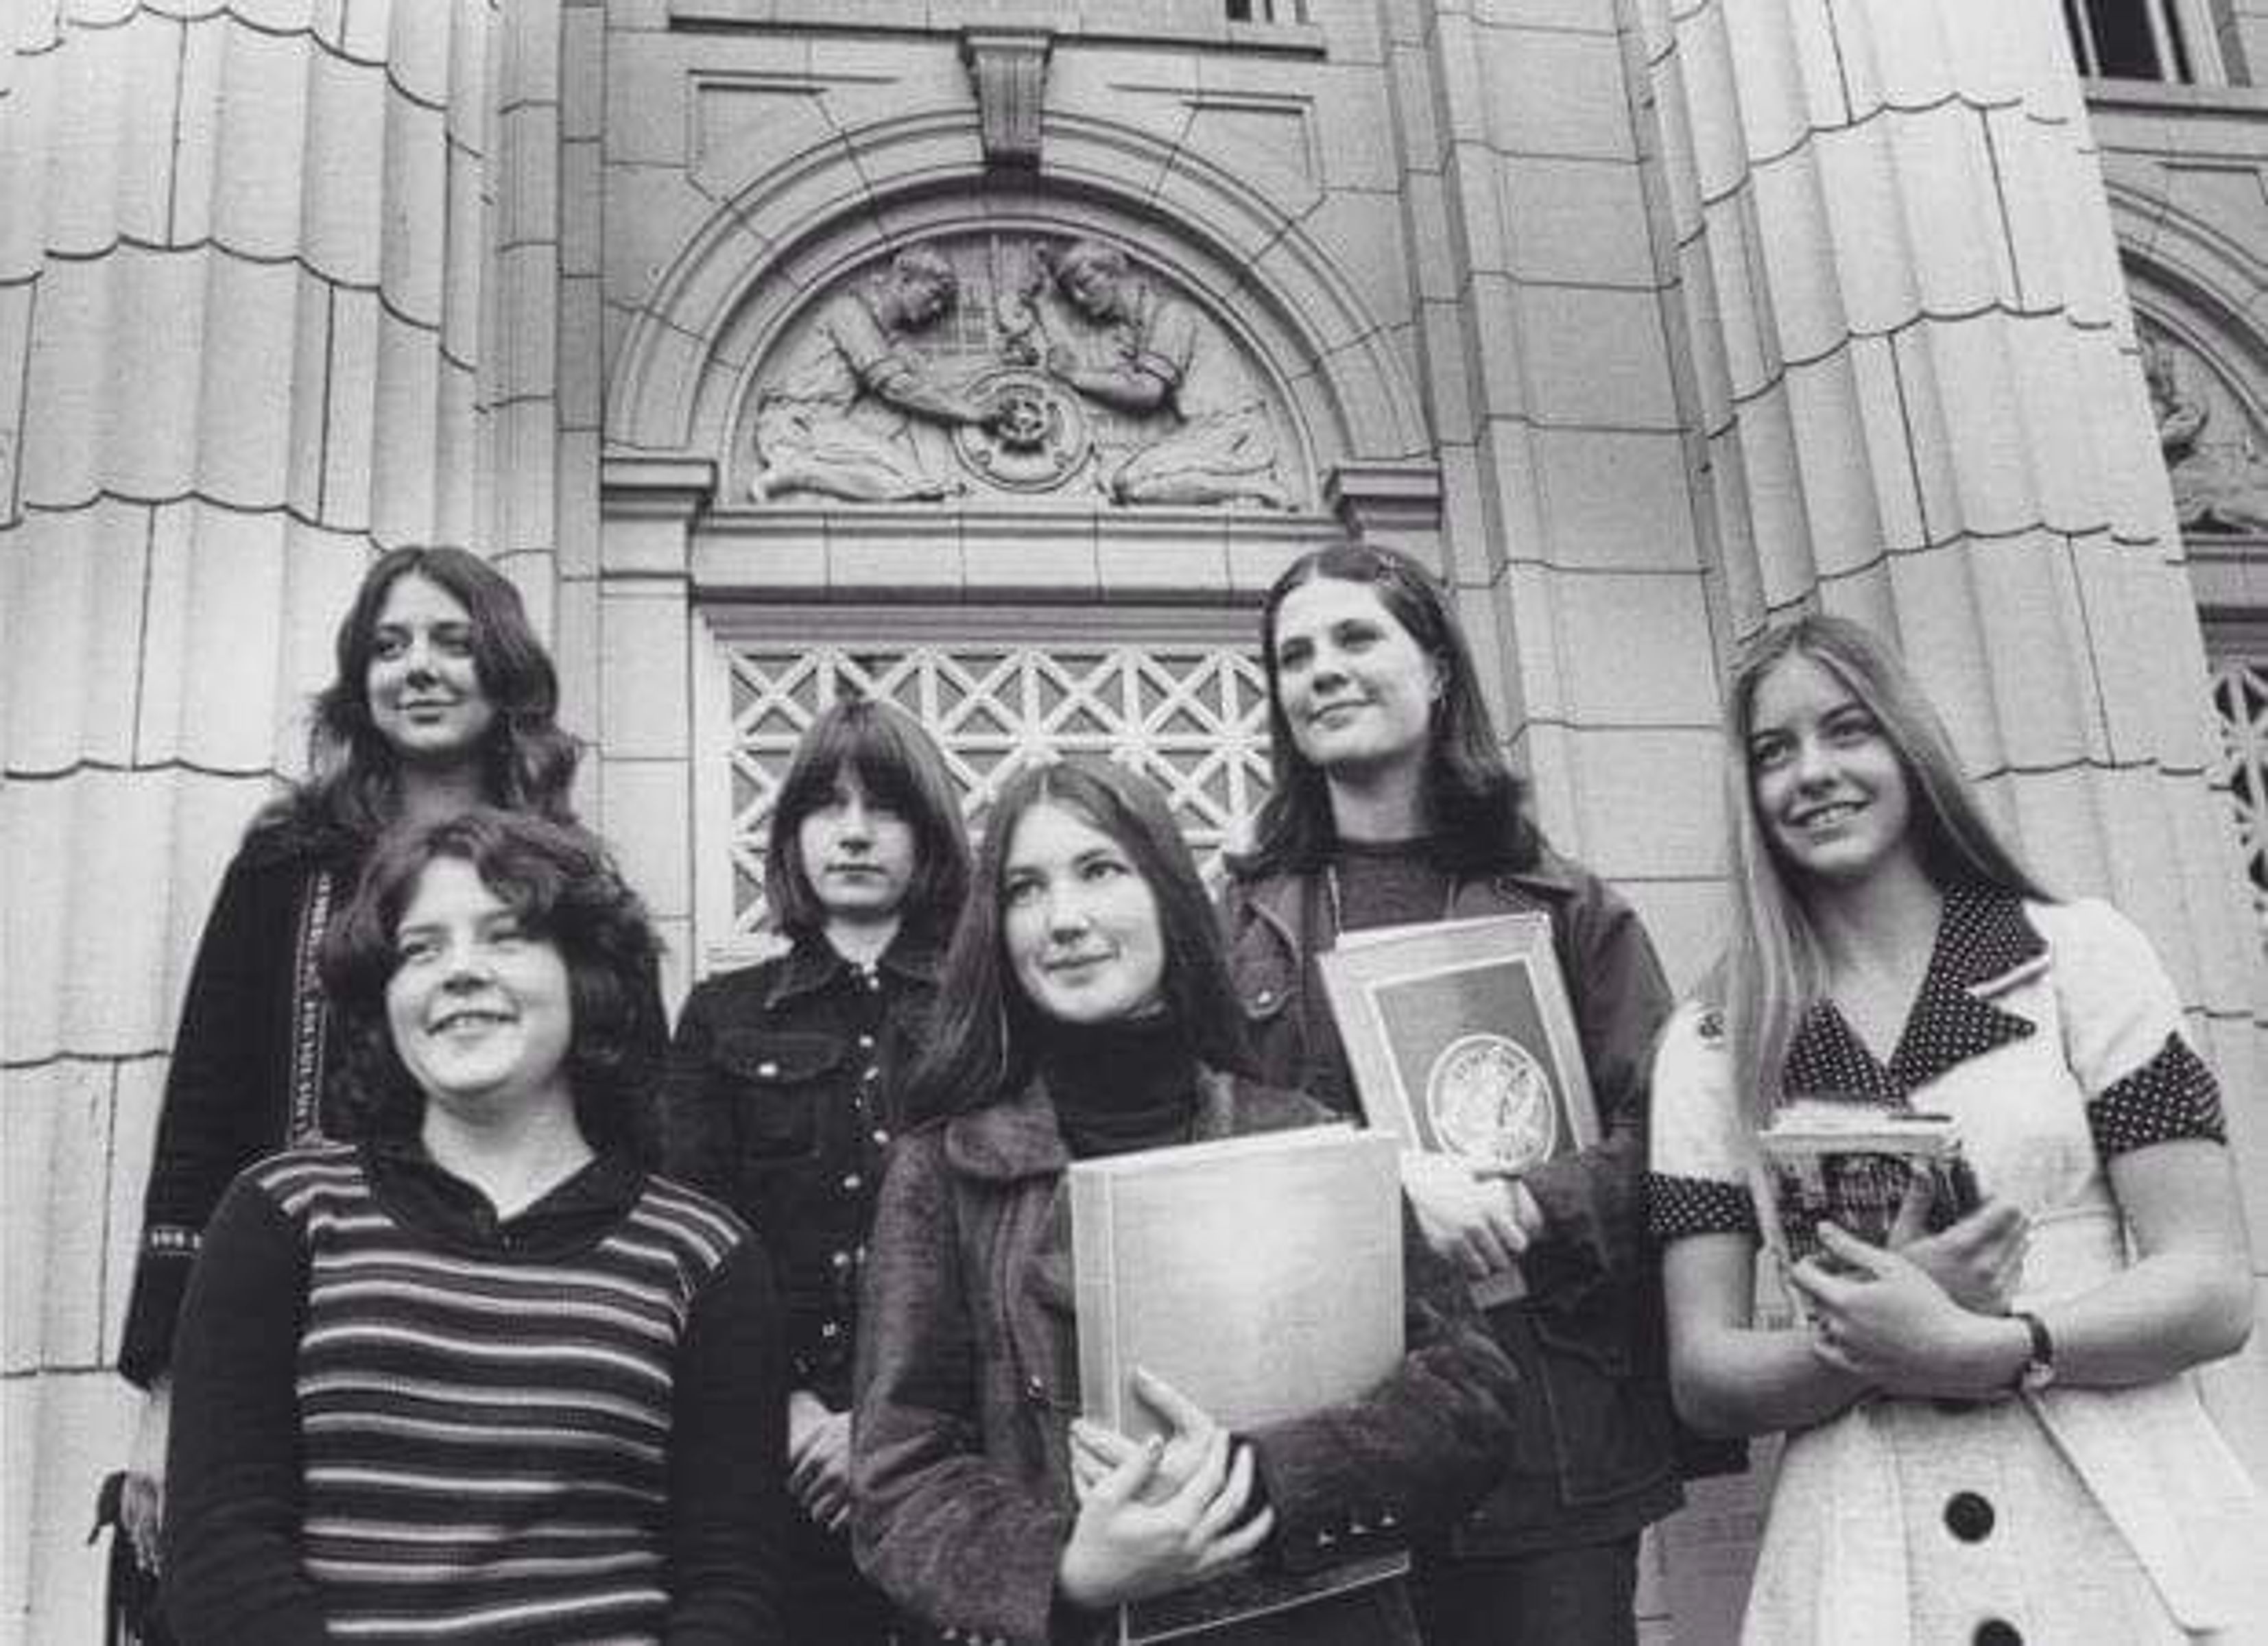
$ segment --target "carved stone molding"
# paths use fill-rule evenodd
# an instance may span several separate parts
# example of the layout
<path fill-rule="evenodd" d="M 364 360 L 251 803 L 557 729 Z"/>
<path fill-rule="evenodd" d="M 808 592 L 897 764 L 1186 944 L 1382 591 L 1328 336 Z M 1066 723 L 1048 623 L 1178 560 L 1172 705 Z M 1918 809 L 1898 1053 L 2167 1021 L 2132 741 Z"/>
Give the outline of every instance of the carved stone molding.
<path fill-rule="evenodd" d="M 1046 511 L 1207 509 L 1280 514 L 1308 508 L 1315 493 L 1298 424 L 1281 382 L 1248 341 L 1239 318 L 1148 260 L 1098 238 L 989 227 L 925 237 L 845 269 L 768 343 L 745 393 L 726 483 L 727 506 L 800 507 L 817 501 L 887 505 L 994 502 Z"/>
<path fill-rule="evenodd" d="M 1393 543 L 1398 539 L 1438 535 L 1441 523 L 1443 489 L 1439 465 L 1431 460 L 1341 463 L 1329 470 L 1322 486 L 1323 504 L 1343 521 L 1351 535 L 1366 541 Z"/>
<path fill-rule="evenodd" d="M 2161 327 L 2144 321 L 2138 325 L 2146 380 L 2179 524 L 2186 536 L 2268 535 L 2268 443 L 2257 421 L 2207 360 Z"/>
<path fill-rule="evenodd" d="M 1050 30 L 970 29 L 961 34 L 961 56 L 970 71 L 978 100 L 983 148 L 988 166 L 1035 169 L 1040 163 L 1045 80 L 1053 39 Z"/>

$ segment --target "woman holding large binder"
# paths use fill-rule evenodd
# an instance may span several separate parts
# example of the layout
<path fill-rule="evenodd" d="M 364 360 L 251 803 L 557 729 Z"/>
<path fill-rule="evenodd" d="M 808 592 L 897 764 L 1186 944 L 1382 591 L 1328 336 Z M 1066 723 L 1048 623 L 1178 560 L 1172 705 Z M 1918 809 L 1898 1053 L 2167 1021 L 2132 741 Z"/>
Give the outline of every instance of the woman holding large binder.
<path fill-rule="evenodd" d="M 1064 1176 L 1073 1160 L 1321 1123 L 1329 1113 L 1302 1096 L 1253 1082 L 1224 956 L 1201 882 L 1162 800 L 1146 781 L 1116 767 L 1049 763 L 1012 779 L 991 813 L 971 893 L 948 953 L 933 1042 L 905 1093 L 908 1111 L 931 1118 L 896 1144 L 869 1251 L 853 1430 L 853 1544 L 861 1564 L 901 1607 L 949 1638 L 1034 1642 L 1101 1639 L 1117 1605 L 1187 1587 L 1251 1556 L 1302 1573 L 1395 1547 L 1476 1496 L 1498 1469 L 1518 1391 L 1447 1270 L 1410 1241 L 1404 1359 L 1366 1398 L 1233 1436 L 1174 1390 L 1151 1382 L 1145 1393 L 1172 1434 L 1167 1444 L 1141 1445 L 1074 1417 L 1079 1410 Z M 1217 1638 L 1248 1642 L 1410 1642 L 1418 1638 L 1398 1582 L 1237 1622 Z"/>
<path fill-rule="evenodd" d="M 1518 1267 L 1528 1295 L 1490 1310 L 1490 1328 L 1529 1389 L 1497 1489 L 1471 1514 L 1423 1550 L 1415 1596 L 1429 1642 L 1631 1641 L 1638 1534 L 1681 1501 L 1659 1340 L 1659 1290 L 1642 1229 L 1644 1073 L 1670 995 L 1648 939 L 1629 904 L 1595 876 L 1553 851 L 1523 810 L 1523 790 L 1499 750 L 1465 638 L 1440 586 L 1408 557 L 1383 548 L 1348 544 L 1311 552 L 1288 568 L 1268 594 L 1261 627 L 1275 779 L 1249 851 L 1233 861 L 1223 902 L 1235 985 L 1264 1079 L 1306 1091 L 1346 1114 L 1360 1111 L 1318 974 L 1315 957 L 1358 929 L 1528 912 L 1547 913 L 1599 1111 L 1600 1142 L 1511 1180 L 1443 1156 L 1406 1156 L 1403 1187 L 1429 1243 L 1478 1280 Z"/>
<path fill-rule="evenodd" d="M 2253 1293 L 2242 1221 L 2215 1081 L 2191 1047 L 2174 986 L 2141 932 L 2104 903 L 2050 900 L 1997 837 L 1929 704 L 1896 655 L 1858 624 L 1815 614 L 1764 634 L 1736 671 L 1729 698 L 1727 779 L 1734 918 L 1726 961 L 1705 999 L 1681 1008 L 1665 1035 L 1656 1070 L 1650 1221 L 1662 1242 L 1675 1398 L 1695 1425 L 1736 1435 L 1788 1430 L 1745 1625 L 1752 1642 L 2258 1640 L 2268 1621 L 2254 1592 L 2268 1518 L 2184 1374 L 2244 1342 Z M 1758 1214 L 1749 1187 L 1758 1134 L 1788 1098 L 1950 1115 L 1984 1203 L 1959 1219 L 1934 1218 L 1911 1191 L 1884 1247 L 1822 1225 L 1828 1253 L 1786 1270 L 1808 1325 L 1752 1322 Z"/>

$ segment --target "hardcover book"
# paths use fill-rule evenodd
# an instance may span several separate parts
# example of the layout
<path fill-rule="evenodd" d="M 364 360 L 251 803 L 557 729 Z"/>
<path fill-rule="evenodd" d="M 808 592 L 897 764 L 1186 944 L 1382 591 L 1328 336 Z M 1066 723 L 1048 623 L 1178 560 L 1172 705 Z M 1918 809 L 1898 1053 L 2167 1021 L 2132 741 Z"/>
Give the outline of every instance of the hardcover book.
<path fill-rule="evenodd" d="M 1599 1135 L 1598 1116 L 1565 985 L 1551 942 L 1549 916 L 1533 913 L 1369 930 L 1348 934 L 1318 963 L 1366 1118 L 1408 1148 L 1447 1153 L 1513 1176 L 1590 1145 Z M 1520 1295 L 1525 1288 L 1515 1273 L 1475 1288 L 1476 1299 L 1485 1307 Z"/>
<path fill-rule="evenodd" d="M 1764 1240 L 1789 1265 L 1824 1254 L 1818 1227 L 1828 1221 L 1872 1244 L 1886 1244 L 1916 1177 L 1926 1179 L 1930 1195 L 1925 1226 L 1933 1232 L 1948 1226 L 1980 1205 L 1979 1185 L 1962 1150 L 1957 1125 L 1950 1116 L 1856 1100 L 1805 1099 L 1786 1104 L 1758 1135 L 1758 1155 L 1753 1169 L 1755 1195 Z"/>
<path fill-rule="evenodd" d="M 1403 1229 L 1396 1143 L 1344 1126 L 1323 1126 L 1075 1162 L 1068 1171 L 1079 1378 L 1085 1415 L 1138 1440 L 1160 1431 L 1160 1421 L 1132 1389 L 1137 1367 L 1164 1378 L 1226 1428 L 1240 1429 L 1311 1413 L 1366 1394 L 1393 1370 L 1403 1354 Z M 1289 1574 L 1254 1561 L 1199 1585 L 1121 1607 L 1120 1640 L 1129 1643 L 1174 1639 L 1387 1579 L 1408 1570 L 1406 1554 L 1366 1554 L 1314 1573 Z"/>

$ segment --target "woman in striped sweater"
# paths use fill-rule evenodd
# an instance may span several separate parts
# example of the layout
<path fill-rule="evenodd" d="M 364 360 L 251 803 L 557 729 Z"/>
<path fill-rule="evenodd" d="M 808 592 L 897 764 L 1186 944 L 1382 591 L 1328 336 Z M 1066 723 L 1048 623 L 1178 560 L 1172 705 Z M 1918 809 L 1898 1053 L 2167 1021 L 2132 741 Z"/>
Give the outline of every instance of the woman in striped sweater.
<path fill-rule="evenodd" d="M 257 1164 L 236 1180 L 210 1224 L 178 1332 L 166 1578 L 168 1614 L 187 1646 L 325 1640 L 762 1642 L 779 1637 L 773 1594 L 783 1498 L 784 1369 L 768 1266 L 743 1226 L 716 1203 L 644 1173 L 634 1145 L 648 1088 L 637 1028 L 655 942 L 640 908 L 588 834 L 526 816 L 481 809 L 387 840 L 324 950 L 324 983 L 348 1032 L 361 1144 L 303 1147 Z"/>

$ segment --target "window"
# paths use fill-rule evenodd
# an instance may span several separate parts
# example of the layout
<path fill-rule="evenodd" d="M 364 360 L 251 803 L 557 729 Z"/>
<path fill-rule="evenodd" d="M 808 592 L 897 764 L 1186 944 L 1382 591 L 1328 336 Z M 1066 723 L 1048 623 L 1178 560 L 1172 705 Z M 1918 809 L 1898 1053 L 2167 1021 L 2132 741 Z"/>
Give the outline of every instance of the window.
<path fill-rule="evenodd" d="M 1226 16 L 1230 22 L 1274 24 L 1303 24 L 1308 21 L 1305 0 L 1226 0 Z"/>
<path fill-rule="evenodd" d="M 2212 698 L 2221 734 L 2221 758 L 2213 783 L 2227 795 L 2250 883 L 2254 911 L 2264 942 L 2268 941 L 2268 633 L 2257 624 L 2209 624 L 2206 631 Z"/>
<path fill-rule="evenodd" d="M 849 690 L 887 701 L 922 720 L 936 739 L 973 823 L 1008 775 L 1042 749 L 1123 761 L 1156 780 L 1209 875 L 1224 846 L 1238 840 L 1270 786 L 1265 683 L 1256 655 L 1253 611 L 1113 608 L 1013 613 L 968 608 L 946 614 L 843 608 L 792 613 L 720 606 L 707 609 L 708 663 L 696 670 L 696 884 L 697 949 L 711 965 L 733 962 L 763 922 L 762 865 L 773 800 L 799 737 L 822 708 Z"/>
<path fill-rule="evenodd" d="M 2064 0 L 2065 18 L 2080 73 L 2085 77 L 2139 79 L 2188 84 L 2201 78 L 2195 67 L 2180 0 Z"/>

